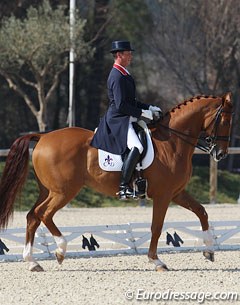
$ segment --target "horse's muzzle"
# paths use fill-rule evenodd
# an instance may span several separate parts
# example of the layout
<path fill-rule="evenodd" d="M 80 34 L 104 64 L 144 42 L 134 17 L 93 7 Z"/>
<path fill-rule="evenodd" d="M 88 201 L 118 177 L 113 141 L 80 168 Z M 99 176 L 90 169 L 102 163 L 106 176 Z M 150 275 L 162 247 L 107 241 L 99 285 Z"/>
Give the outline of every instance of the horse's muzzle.
<path fill-rule="evenodd" d="M 227 156 L 227 151 L 225 152 L 221 149 L 218 150 L 216 147 L 210 152 L 212 153 L 210 153 L 216 162 L 220 162 L 219 161 L 226 158 Z"/>

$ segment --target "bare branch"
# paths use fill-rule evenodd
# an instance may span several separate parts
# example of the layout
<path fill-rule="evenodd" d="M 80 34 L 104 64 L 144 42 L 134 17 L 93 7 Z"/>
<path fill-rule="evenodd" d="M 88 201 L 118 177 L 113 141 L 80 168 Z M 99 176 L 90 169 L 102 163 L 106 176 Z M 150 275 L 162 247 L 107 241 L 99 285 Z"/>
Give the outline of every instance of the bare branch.
<path fill-rule="evenodd" d="M 40 76 L 44 78 L 48 71 L 49 67 L 51 67 L 51 66 L 53 62 L 52 58 L 49 58 L 48 62 L 46 64 L 40 73 Z"/>
<path fill-rule="evenodd" d="M 37 84 L 27 80 L 27 79 L 22 76 L 18 75 L 18 76 L 23 83 L 32 87 L 36 89 L 38 88 L 37 85 Z"/>
<path fill-rule="evenodd" d="M 8 83 L 9 87 L 18 93 L 24 100 L 34 115 L 36 118 L 38 114 L 38 112 L 36 108 L 29 97 L 11 77 L 10 75 L 1 69 L 0 70 L 0 74 L 5 78 Z"/>
<path fill-rule="evenodd" d="M 102 24 L 102 25 L 96 34 L 89 42 L 91 44 L 97 40 L 107 26 L 112 20 L 114 17 L 114 15 L 110 16 L 109 16 L 107 20 L 106 20 L 104 24 Z"/>
<path fill-rule="evenodd" d="M 59 83 L 60 79 L 60 74 L 66 69 L 68 65 L 68 61 L 65 61 L 64 65 L 63 65 L 62 69 L 61 69 L 54 75 L 54 79 L 53 80 L 52 85 L 48 91 L 48 92 L 45 98 L 46 103 L 47 103 L 52 95 L 52 94 L 56 88 Z"/>

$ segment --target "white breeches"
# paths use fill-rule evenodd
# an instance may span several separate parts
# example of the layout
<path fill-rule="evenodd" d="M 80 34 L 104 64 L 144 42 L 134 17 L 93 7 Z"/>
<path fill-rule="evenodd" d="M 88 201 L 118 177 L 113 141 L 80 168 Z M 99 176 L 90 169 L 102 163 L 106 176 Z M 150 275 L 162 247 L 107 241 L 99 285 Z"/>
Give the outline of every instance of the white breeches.
<path fill-rule="evenodd" d="M 127 138 L 127 146 L 130 150 L 134 147 L 137 147 L 140 153 L 140 155 L 143 151 L 143 147 L 132 125 L 133 120 L 134 121 L 136 121 L 136 119 L 132 117 L 130 117 L 128 129 Z"/>

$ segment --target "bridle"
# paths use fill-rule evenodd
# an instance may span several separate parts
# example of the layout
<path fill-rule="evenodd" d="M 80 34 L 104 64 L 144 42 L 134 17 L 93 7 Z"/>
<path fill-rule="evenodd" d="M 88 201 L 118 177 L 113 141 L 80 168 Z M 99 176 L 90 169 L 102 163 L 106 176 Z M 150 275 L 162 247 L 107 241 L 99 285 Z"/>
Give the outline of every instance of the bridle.
<path fill-rule="evenodd" d="M 224 113 L 232 113 L 230 114 L 234 113 L 229 111 L 224 110 L 222 103 L 217 109 L 216 115 L 215 116 L 212 121 L 211 121 L 207 127 L 204 132 L 206 133 L 206 131 L 212 124 L 213 126 L 213 128 L 210 135 L 203 136 L 199 136 L 198 138 L 198 142 L 196 146 L 198 148 L 203 151 L 207 152 L 211 154 L 212 151 L 217 144 L 215 143 L 218 141 L 224 141 L 229 142 L 230 140 L 230 136 L 224 136 L 218 135 L 218 128 L 221 121 L 221 114 Z M 202 140 L 204 144 L 202 146 Z"/>
<path fill-rule="evenodd" d="M 225 141 L 229 142 L 230 141 L 230 137 L 228 136 L 224 136 L 218 135 L 218 128 L 221 121 L 221 114 L 224 113 L 229 113 L 233 114 L 233 112 L 225 110 L 224 109 L 223 104 L 221 104 L 217 109 L 216 114 L 212 120 L 201 134 L 199 137 L 194 137 L 190 135 L 169 127 L 162 124 L 158 121 L 158 124 L 162 127 L 170 131 L 183 141 L 201 150 L 210 154 L 216 146 L 217 145 L 216 141 Z M 205 132 L 213 125 L 210 135 L 209 135 Z M 195 146 L 189 139 L 197 140 L 197 144 Z"/>

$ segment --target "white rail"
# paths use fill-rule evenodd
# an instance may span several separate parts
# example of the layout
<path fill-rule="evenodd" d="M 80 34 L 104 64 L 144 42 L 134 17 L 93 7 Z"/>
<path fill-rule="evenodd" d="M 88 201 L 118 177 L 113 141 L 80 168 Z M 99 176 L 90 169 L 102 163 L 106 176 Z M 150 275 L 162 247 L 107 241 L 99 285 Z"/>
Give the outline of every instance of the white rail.
<path fill-rule="evenodd" d="M 124 254 L 142 254 L 147 253 L 151 236 L 150 229 L 151 223 L 126 223 L 128 224 L 88 226 L 76 227 L 61 227 L 60 230 L 66 238 L 68 242 L 68 246 L 67 257 L 84 257 Z M 190 222 L 166 222 L 163 227 L 163 231 L 158 246 L 158 250 L 162 252 L 197 251 L 201 251 L 205 249 L 202 240 L 202 232 L 199 222 L 192 221 Z M 214 237 L 215 242 L 214 246 L 215 250 L 240 250 L 240 221 L 214 221 L 209 223 Z M 3 255 L 0 255 L 0 262 L 22 260 L 22 252 L 25 241 L 25 228 L 17 228 L 15 229 L 8 229 L 0 234 L 1 239 L 10 250 Z M 56 247 L 55 241 L 49 232 L 45 227 L 41 227 L 37 230 L 34 247 L 34 257 L 40 259 L 53 258 Z M 172 243 L 169 245 L 166 244 L 166 237 L 169 233 L 173 238 L 175 231 L 184 243 L 179 242 L 177 247 L 174 247 Z M 91 235 L 100 247 L 95 246 L 94 249 L 89 251 L 87 246 L 83 250 L 83 236 L 90 242 Z"/>

